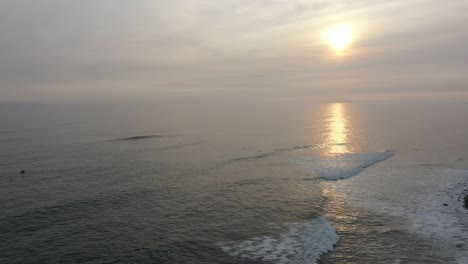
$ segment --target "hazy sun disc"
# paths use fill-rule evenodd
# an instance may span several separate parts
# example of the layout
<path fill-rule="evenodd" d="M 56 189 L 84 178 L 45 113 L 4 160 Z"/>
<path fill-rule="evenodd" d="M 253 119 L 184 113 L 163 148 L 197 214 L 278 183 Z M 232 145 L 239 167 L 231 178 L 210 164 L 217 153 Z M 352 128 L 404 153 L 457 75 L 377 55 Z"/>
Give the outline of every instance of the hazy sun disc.
<path fill-rule="evenodd" d="M 330 29 L 327 33 L 327 39 L 330 44 L 334 49 L 339 51 L 344 49 L 348 47 L 348 45 L 352 42 L 353 38 L 352 31 L 351 27 L 346 25 L 341 25 Z"/>

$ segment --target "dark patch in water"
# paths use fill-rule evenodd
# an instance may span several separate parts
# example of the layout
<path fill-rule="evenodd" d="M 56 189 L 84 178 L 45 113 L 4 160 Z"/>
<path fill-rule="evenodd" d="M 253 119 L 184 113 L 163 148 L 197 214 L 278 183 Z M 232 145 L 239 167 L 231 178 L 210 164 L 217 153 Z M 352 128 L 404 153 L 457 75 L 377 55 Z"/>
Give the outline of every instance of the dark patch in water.
<path fill-rule="evenodd" d="M 345 146 L 350 144 L 348 143 L 336 143 L 332 144 L 327 144 L 330 146 Z"/>
<path fill-rule="evenodd" d="M 145 135 L 141 136 L 135 136 L 123 138 L 117 139 L 114 140 L 118 141 L 127 141 L 140 140 L 154 138 L 159 138 L 164 137 L 161 135 Z"/>
<path fill-rule="evenodd" d="M 465 209 L 467 209 L 468 211 L 468 192 L 466 195 L 465 193 L 464 201 L 464 205 Z"/>

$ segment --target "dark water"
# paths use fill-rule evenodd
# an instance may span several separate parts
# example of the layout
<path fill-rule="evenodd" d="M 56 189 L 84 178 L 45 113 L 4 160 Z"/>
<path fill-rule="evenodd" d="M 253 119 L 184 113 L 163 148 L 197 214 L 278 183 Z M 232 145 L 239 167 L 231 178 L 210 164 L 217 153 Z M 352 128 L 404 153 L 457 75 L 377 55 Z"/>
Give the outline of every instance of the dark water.
<path fill-rule="evenodd" d="M 249 105 L 223 108 L 206 106 L 185 107 L 112 105 L 25 105 L 4 104 L 0 106 L 0 263 L 315 263 L 321 255 L 321 263 L 465 263 L 468 247 L 467 214 L 459 203 L 461 194 L 467 190 L 468 128 L 468 104 L 401 104 L 375 104 Z"/>

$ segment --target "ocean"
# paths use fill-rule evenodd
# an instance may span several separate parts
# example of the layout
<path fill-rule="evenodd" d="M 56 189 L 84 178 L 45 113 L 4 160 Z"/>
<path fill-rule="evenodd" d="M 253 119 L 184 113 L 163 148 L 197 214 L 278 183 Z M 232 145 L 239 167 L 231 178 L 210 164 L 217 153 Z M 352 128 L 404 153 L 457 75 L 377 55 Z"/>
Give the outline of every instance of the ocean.
<path fill-rule="evenodd" d="M 235 264 L 240 263 L 294 264 L 333 263 L 468 263 L 468 210 L 462 206 L 468 189 L 468 104 L 452 102 L 443 103 L 417 102 L 327 103 L 285 102 L 260 102 L 173 104 L 78 104 L 2 103 L 0 110 L 0 263 L 195 263 Z"/>

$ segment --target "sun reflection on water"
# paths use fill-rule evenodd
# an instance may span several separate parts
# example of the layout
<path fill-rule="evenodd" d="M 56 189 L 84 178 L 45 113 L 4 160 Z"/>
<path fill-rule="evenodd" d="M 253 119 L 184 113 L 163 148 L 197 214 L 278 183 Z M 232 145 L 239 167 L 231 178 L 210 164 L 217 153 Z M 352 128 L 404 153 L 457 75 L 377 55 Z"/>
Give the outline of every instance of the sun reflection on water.
<path fill-rule="evenodd" d="M 351 132 L 350 128 L 350 124 L 347 118 L 346 113 L 346 104 L 342 103 L 333 103 L 328 106 L 328 110 L 329 118 L 327 126 L 327 131 L 325 137 L 326 148 L 327 154 L 338 154 L 349 153 L 348 145 L 349 141 L 349 137 Z"/>

